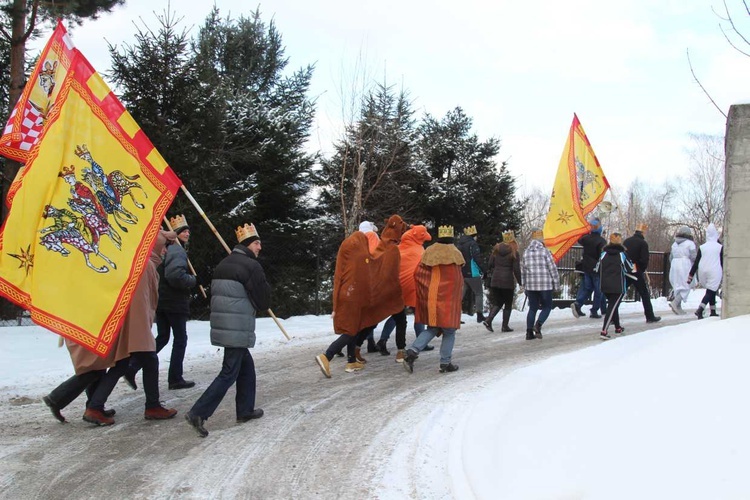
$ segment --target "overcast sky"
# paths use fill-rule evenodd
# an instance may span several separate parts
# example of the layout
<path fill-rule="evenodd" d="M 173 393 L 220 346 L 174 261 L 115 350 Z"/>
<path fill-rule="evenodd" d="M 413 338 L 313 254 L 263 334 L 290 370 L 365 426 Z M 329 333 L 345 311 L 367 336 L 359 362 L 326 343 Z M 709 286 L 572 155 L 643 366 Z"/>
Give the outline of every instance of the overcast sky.
<path fill-rule="evenodd" d="M 282 0 L 257 4 L 243 0 L 215 0 L 223 16 L 237 17 L 259 7 L 264 21 L 274 20 L 283 38 L 291 70 L 315 63 L 311 94 L 319 104 L 311 148 L 330 151 L 331 138 L 340 133 L 345 102 L 340 88 L 351 87 L 354 75 L 365 74 L 409 90 L 419 117 L 424 111 L 439 117 L 459 105 L 474 119 L 474 130 L 481 139 L 497 136 L 503 142 L 498 160 L 507 160 L 521 187 L 536 186 L 550 192 L 573 113 L 577 113 L 612 186 L 624 188 L 637 177 L 648 183 L 658 183 L 687 167 L 688 133 L 724 134 L 725 120 L 692 79 L 685 51 L 689 49 L 696 74 L 725 113 L 731 104 L 750 101 L 750 60 L 730 47 L 720 30 L 721 19 L 713 12 L 724 8 L 717 0 L 627 0 L 623 2 L 603 2 L 599 0 L 525 0 L 399 1 L 356 2 L 337 0 Z M 141 18 L 151 27 L 158 26 L 154 13 L 163 13 L 169 0 L 127 0 L 125 8 L 74 30 L 73 41 L 102 73 L 110 66 L 104 39 L 115 44 L 132 42 L 133 22 Z M 196 31 L 210 10 L 211 2 L 171 1 L 172 9 L 184 17 L 183 25 Z M 740 26 L 750 36 L 750 24 L 739 0 L 726 0 Z"/>

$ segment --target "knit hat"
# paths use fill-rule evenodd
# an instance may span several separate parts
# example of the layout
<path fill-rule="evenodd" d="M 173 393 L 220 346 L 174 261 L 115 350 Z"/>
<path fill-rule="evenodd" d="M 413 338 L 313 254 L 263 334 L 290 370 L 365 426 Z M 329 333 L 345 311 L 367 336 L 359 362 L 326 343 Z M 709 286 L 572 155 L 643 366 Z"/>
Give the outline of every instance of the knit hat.
<path fill-rule="evenodd" d="M 378 228 L 370 221 L 364 221 L 360 223 L 359 227 L 359 231 L 360 231 L 364 233 L 373 232 L 377 232 Z"/>
<path fill-rule="evenodd" d="M 184 215 L 180 214 L 170 218 L 170 225 L 173 231 L 178 235 L 185 230 L 190 230 L 186 219 Z"/>
<path fill-rule="evenodd" d="M 598 217 L 594 217 L 589 220 L 589 223 L 591 227 L 591 232 L 594 233 L 601 234 L 602 232 L 602 226 L 601 221 Z"/>

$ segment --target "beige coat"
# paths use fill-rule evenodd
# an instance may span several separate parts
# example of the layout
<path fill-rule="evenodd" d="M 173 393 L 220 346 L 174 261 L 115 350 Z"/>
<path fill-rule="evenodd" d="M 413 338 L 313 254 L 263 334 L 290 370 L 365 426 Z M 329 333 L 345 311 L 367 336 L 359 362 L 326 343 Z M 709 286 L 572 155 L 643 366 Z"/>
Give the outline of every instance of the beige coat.
<path fill-rule="evenodd" d="M 89 371 L 106 369 L 114 365 L 117 361 L 129 357 L 131 352 L 152 352 L 156 350 L 155 339 L 151 330 L 158 301 L 158 294 L 159 276 L 156 268 L 162 261 L 162 252 L 165 248 L 167 241 L 175 242 L 176 236 L 174 232 L 160 231 L 150 257 L 149 262 L 135 290 L 130 306 L 119 335 L 107 357 L 103 358 L 88 350 L 72 341 L 65 339 L 77 376 Z"/>

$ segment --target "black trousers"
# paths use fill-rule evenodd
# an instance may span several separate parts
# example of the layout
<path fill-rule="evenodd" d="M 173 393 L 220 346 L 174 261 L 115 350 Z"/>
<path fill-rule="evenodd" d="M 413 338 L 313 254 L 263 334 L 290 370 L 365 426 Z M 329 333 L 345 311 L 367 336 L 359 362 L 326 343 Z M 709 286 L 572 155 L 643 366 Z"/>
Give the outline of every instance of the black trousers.
<path fill-rule="evenodd" d="M 129 366 L 131 357 L 143 367 L 142 379 L 143 387 L 146 397 L 146 409 L 160 406 L 159 397 L 159 360 L 156 352 L 151 351 L 149 352 L 133 352 L 129 358 L 125 358 L 120 360 L 102 377 L 87 406 L 89 408 L 103 410 L 106 402 L 108 398 L 118 381 L 125 373 Z"/>
<path fill-rule="evenodd" d="M 614 323 L 616 328 L 620 328 L 621 326 L 619 319 L 619 306 L 624 295 L 617 293 L 606 293 L 607 308 L 604 317 L 602 330 L 607 331 L 609 326 Z"/>
<path fill-rule="evenodd" d="M 634 285 L 637 293 L 643 305 L 644 313 L 647 320 L 653 319 L 654 317 L 653 307 L 651 303 L 650 294 L 643 272 L 637 272 L 636 274 L 637 280 L 629 279 L 629 284 Z"/>
<path fill-rule="evenodd" d="M 94 370 L 78 375 L 74 375 L 62 383 L 51 392 L 48 396 L 52 403 L 60 409 L 64 408 L 68 405 L 85 391 L 87 395 L 87 406 L 92 395 L 95 391 L 98 385 L 100 380 L 106 372 L 106 370 Z"/>

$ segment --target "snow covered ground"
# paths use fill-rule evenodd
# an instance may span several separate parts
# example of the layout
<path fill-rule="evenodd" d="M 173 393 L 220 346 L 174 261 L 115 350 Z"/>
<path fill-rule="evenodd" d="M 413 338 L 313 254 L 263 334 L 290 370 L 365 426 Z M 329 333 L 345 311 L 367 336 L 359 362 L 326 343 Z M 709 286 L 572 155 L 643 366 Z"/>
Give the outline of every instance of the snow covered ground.
<path fill-rule="evenodd" d="M 664 327 L 603 342 L 595 346 L 560 355 L 483 382 L 478 389 L 461 393 L 451 386 L 452 396 L 438 405 L 424 404 L 407 412 L 390 426 L 411 429 L 381 466 L 377 497 L 385 499 L 418 498 L 498 499 L 553 498 L 603 499 L 664 498 L 696 499 L 715 498 L 750 498 L 750 484 L 744 470 L 750 461 L 750 433 L 745 425 L 750 415 L 744 382 L 750 380 L 748 316 L 724 320 L 712 318 L 677 325 L 663 298 L 654 302 L 656 312 L 664 317 Z M 0 328 L 0 398 L 5 403 L 22 396 L 40 398 L 72 373 L 67 350 L 57 348 L 57 336 L 39 327 Z M 259 318 L 257 351 L 272 352 L 292 345 L 325 346 L 333 340 L 330 317 L 305 316 L 281 320 L 293 340 L 288 343 L 270 318 Z M 190 322 L 187 360 L 215 357 L 218 368 L 221 352 L 210 345 L 207 322 Z M 640 303 L 624 303 L 621 313 L 638 313 L 623 323 L 644 323 Z M 553 310 L 549 324 L 572 317 L 569 310 Z M 685 309 L 692 312 L 702 296 L 702 289 L 693 293 Z M 525 314 L 514 310 L 511 324 L 520 328 Z M 168 364 L 169 347 L 160 353 L 163 372 Z M 418 477 L 416 489 L 404 490 L 404 485 Z M 460 378 L 463 370 L 449 376 Z"/>

